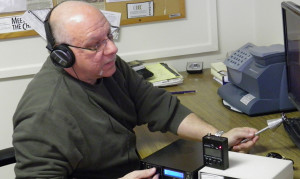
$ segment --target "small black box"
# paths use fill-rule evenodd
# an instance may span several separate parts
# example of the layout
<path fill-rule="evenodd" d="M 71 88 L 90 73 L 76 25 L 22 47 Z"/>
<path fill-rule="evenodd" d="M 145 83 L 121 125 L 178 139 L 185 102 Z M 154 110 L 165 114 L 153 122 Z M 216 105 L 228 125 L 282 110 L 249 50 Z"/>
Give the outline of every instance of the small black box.
<path fill-rule="evenodd" d="M 145 158 L 141 162 L 141 169 L 145 169 L 155 167 L 160 175 L 160 179 L 198 179 L 198 172 L 204 165 L 203 161 L 202 142 L 187 141 L 187 140 L 180 139 L 165 147 Z"/>
<path fill-rule="evenodd" d="M 224 170 L 228 168 L 229 167 L 228 148 L 228 139 L 224 137 L 221 137 L 208 134 L 209 135 L 204 136 L 203 139 L 203 155 L 205 166 L 211 167 Z"/>

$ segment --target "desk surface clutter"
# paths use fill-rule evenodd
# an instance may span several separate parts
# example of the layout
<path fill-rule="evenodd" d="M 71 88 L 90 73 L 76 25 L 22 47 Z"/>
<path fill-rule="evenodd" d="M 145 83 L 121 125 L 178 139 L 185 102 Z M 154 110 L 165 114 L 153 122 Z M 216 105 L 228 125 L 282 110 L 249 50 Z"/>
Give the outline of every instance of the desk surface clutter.
<path fill-rule="evenodd" d="M 153 83 L 154 86 L 162 87 L 166 86 L 175 85 L 181 84 L 183 82 L 183 78 L 176 70 L 165 63 L 153 63 L 155 64 L 151 64 L 145 65 L 146 68 L 153 73 L 153 76 L 147 79 L 149 82 Z"/>
<path fill-rule="evenodd" d="M 221 98 L 218 96 L 217 91 L 220 86 L 220 84 L 215 81 L 210 73 L 210 69 L 205 69 L 202 74 L 190 74 L 183 72 L 180 74 L 185 78 L 182 84 L 176 86 L 166 87 L 165 89 L 169 91 L 177 91 L 196 90 L 196 93 L 179 94 L 177 95 L 181 102 L 182 103 L 193 111 L 204 120 L 212 124 L 216 127 L 221 130 L 227 131 L 235 127 L 242 127 L 244 126 L 257 128 L 258 130 L 264 128 L 267 124 L 267 120 L 279 118 L 281 117 L 281 113 L 277 113 L 252 117 L 248 116 L 248 115 L 235 112 L 228 109 L 223 106 Z M 260 138 L 255 147 L 251 149 L 250 154 L 254 154 L 260 156 L 265 156 L 271 152 L 275 152 L 294 161 L 294 178 L 300 178 L 300 149 L 294 144 L 285 130 L 283 124 L 274 131 L 269 130 L 261 134 Z M 159 132 L 152 133 L 148 131 L 147 126 L 140 126 L 135 129 L 137 136 L 137 148 L 142 158 L 143 158 L 168 145 L 178 139 L 178 137 L 170 133 L 163 134 Z M 287 112 L 286 115 L 288 118 L 295 117 L 299 117 L 300 113 L 295 111 L 296 112 Z"/>

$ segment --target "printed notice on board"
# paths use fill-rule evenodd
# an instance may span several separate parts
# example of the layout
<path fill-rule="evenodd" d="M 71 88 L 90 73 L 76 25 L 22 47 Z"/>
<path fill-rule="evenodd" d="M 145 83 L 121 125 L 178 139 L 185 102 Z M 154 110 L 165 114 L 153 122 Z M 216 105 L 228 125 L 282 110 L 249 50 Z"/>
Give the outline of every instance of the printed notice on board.
<path fill-rule="evenodd" d="M 111 32 L 113 36 L 114 39 L 118 39 L 119 38 L 119 34 L 121 18 L 121 13 L 117 12 L 107 11 L 102 10 L 101 12 L 102 12 L 109 22 L 111 26 Z"/>
<path fill-rule="evenodd" d="M 144 17 L 153 16 L 153 1 L 148 1 L 150 2 L 136 3 L 127 4 L 127 13 L 128 19 L 131 18 L 135 18 Z"/>
<path fill-rule="evenodd" d="M 4 17 L 0 18 L 0 34 L 5 33 L 18 32 L 23 31 L 32 30 L 31 26 L 27 23 L 26 23 L 22 17 L 23 16 L 6 16 L 8 17 Z"/>
<path fill-rule="evenodd" d="M 30 10 L 25 12 L 22 16 L 23 19 L 36 31 L 39 35 L 45 39 L 46 39 L 46 34 L 44 28 L 44 23 L 43 23 L 47 15 L 50 10 L 51 9 L 45 9 L 41 10 Z"/>

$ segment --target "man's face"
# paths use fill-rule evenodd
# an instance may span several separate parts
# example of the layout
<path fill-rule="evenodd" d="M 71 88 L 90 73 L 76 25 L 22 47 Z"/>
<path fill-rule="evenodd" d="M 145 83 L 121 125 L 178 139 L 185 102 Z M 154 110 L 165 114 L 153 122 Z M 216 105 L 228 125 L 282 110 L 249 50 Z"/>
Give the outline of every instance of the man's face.
<path fill-rule="evenodd" d="M 83 21 L 79 23 L 81 27 L 69 29 L 73 35 L 74 39 L 72 45 L 86 48 L 88 49 L 82 49 L 78 48 L 70 47 L 74 53 L 76 60 L 74 65 L 74 69 L 78 75 L 80 79 L 85 81 L 89 80 L 93 81 L 103 77 L 109 77 L 113 75 L 116 69 L 115 64 L 116 54 L 118 50 L 114 43 L 110 38 L 110 26 L 108 22 L 104 16 L 100 14 L 99 16 L 89 16 L 88 18 L 79 16 L 80 17 L 74 17 L 74 21 L 77 22 Z M 92 48 L 93 50 L 87 50 Z"/>

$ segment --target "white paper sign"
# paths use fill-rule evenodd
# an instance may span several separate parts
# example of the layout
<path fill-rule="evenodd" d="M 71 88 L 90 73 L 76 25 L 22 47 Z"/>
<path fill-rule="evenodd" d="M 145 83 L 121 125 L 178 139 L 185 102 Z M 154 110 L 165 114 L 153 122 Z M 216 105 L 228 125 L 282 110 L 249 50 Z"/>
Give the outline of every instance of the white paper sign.
<path fill-rule="evenodd" d="M 31 26 L 27 23 L 24 20 L 21 15 L 19 16 L 8 16 L 0 18 L 0 33 L 8 33 L 24 31 L 32 30 Z"/>
<path fill-rule="evenodd" d="M 121 13 L 117 12 L 107 11 L 101 10 L 101 11 L 106 18 L 109 22 L 111 26 L 120 27 L 121 15 Z"/>
<path fill-rule="evenodd" d="M 25 12 L 22 17 L 27 23 L 31 25 L 31 26 L 39 35 L 45 39 L 46 39 L 46 34 L 44 28 L 44 23 L 43 23 L 47 15 L 50 10 L 51 9 L 44 9 L 42 10 L 30 10 Z"/>
<path fill-rule="evenodd" d="M 128 19 L 131 18 L 137 18 L 142 17 L 153 16 L 153 1 L 148 1 L 150 2 L 137 3 L 127 4 L 127 13 Z"/>
<path fill-rule="evenodd" d="M 111 33 L 113 34 L 113 38 L 116 39 L 120 38 L 119 37 L 119 33 L 121 18 L 121 13 L 117 12 L 107 11 L 101 10 L 101 11 L 109 22 L 111 26 Z"/>

